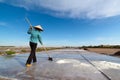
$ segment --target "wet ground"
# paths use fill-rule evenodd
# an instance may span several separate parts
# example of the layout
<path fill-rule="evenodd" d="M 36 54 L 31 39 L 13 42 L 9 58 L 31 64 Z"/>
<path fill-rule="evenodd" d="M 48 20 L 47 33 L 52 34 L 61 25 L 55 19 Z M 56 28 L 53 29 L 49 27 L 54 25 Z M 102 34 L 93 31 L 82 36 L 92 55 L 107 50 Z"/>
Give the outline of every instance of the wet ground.
<path fill-rule="evenodd" d="M 53 61 L 49 61 L 47 60 L 48 58 L 46 53 L 45 52 L 41 52 L 37 53 L 37 58 L 38 62 L 33 64 L 32 65 L 31 67 L 27 68 L 25 66 L 26 61 L 29 55 L 30 54 L 21 54 L 13 56 L 0 56 L 0 80 L 120 80 L 120 58 L 113 57 L 104 55 L 97 54 L 89 52 L 83 50 L 73 49 L 62 49 L 64 50 L 60 50 L 48 51 L 48 53 L 53 57 Z"/>

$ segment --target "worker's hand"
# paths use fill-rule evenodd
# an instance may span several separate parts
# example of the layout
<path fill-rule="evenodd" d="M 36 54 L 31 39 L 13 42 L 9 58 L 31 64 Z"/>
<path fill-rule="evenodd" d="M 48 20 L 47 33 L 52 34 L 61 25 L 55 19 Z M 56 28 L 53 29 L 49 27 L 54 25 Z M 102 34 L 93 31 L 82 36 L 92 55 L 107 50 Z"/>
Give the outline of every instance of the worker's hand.
<path fill-rule="evenodd" d="M 30 26 L 30 29 L 32 29 L 32 26 Z"/>

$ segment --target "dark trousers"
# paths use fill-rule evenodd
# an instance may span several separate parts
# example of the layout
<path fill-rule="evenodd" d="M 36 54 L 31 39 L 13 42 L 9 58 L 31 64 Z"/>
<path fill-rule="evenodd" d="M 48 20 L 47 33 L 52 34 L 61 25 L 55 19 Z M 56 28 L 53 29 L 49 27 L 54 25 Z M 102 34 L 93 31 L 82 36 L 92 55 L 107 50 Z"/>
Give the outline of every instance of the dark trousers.
<path fill-rule="evenodd" d="M 36 55 L 36 53 L 37 43 L 34 43 L 30 42 L 30 45 L 31 51 L 26 63 L 27 64 L 31 64 L 32 60 L 34 62 L 37 62 Z"/>

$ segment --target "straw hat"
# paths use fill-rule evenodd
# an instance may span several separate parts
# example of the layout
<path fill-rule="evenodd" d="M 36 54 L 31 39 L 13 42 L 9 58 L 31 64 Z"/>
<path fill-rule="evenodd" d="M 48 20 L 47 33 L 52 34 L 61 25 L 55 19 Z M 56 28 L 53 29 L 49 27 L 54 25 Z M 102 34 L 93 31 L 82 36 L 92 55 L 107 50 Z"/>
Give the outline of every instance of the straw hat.
<path fill-rule="evenodd" d="M 38 25 L 36 26 L 33 27 L 39 29 L 42 31 L 43 31 L 43 29 L 41 25 Z"/>

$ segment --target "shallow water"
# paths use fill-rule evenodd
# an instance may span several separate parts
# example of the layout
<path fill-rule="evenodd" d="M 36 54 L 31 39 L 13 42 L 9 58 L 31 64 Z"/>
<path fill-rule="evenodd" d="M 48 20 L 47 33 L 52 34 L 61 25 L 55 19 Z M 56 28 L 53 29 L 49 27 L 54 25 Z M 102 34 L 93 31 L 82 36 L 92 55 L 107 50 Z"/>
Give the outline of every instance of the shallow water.
<path fill-rule="evenodd" d="M 47 60 L 48 58 L 47 54 L 44 52 L 37 53 L 37 58 L 38 62 L 35 64 L 31 64 L 33 65 L 29 68 L 26 68 L 25 65 L 27 59 L 29 55 L 30 54 L 21 54 L 13 56 L 0 56 L 0 80 L 109 80 L 99 72 L 95 67 L 100 69 L 108 76 L 113 80 L 119 80 L 120 78 L 120 63 L 119 65 L 120 59 L 118 58 L 112 57 L 104 55 L 101 55 L 93 53 L 88 52 L 83 50 L 73 49 L 65 49 L 61 50 L 47 51 L 52 56 L 53 60 L 52 62 Z M 86 59 L 88 59 L 91 63 L 95 65 L 96 66 L 91 65 Z"/>

